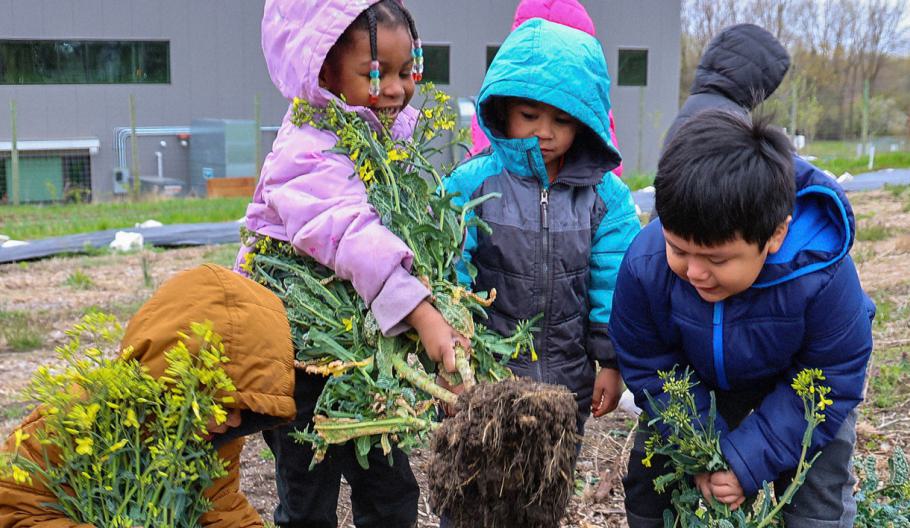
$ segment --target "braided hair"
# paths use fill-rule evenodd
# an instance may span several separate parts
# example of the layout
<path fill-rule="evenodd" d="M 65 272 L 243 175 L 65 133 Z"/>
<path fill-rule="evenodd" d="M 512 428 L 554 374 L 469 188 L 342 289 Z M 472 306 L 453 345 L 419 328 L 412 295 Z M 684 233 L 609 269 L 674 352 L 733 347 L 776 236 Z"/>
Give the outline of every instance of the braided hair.
<path fill-rule="evenodd" d="M 393 27 L 406 26 L 412 39 L 412 55 L 413 59 L 412 76 L 417 83 L 423 78 L 423 51 L 414 20 L 410 13 L 399 0 L 380 0 L 362 12 L 345 30 L 330 51 L 326 59 L 327 62 L 334 59 L 335 55 L 352 43 L 352 36 L 355 31 L 368 31 L 371 56 L 370 81 L 370 104 L 375 104 L 378 100 L 380 84 L 378 53 L 376 38 L 378 25 L 382 24 Z"/>

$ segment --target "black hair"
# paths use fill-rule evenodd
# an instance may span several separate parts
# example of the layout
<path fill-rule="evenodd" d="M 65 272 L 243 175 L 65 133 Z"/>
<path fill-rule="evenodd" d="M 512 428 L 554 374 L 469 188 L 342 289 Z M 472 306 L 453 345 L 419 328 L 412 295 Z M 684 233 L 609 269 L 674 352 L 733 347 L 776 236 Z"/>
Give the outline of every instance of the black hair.
<path fill-rule="evenodd" d="M 788 138 L 779 128 L 770 125 L 771 116 L 749 118 L 726 111 L 711 109 L 695 115 L 681 126 L 661 155 L 655 180 L 655 207 L 664 227 L 673 234 L 700 245 L 714 246 L 733 240 L 739 235 L 748 243 L 756 244 L 762 250 L 775 231 L 793 211 L 795 200 L 795 184 L 792 147 Z"/>
<path fill-rule="evenodd" d="M 376 42 L 377 26 L 381 24 L 391 27 L 406 27 L 409 31 L 413 42 L 417 42 L 419 38 L 414 20 L 409 11 L 403 6 L 399 0 L 380 0 L 359 14 L 345 30 L 330 50 L 326 58 L 326 64 L 334 61 L 337 54 L 351 45 L 353 40 L 353 34 L 358 31 L 367 31 L 369 35 L 371 54 L 371 60 L 378 60 L 378 50 Z"/>

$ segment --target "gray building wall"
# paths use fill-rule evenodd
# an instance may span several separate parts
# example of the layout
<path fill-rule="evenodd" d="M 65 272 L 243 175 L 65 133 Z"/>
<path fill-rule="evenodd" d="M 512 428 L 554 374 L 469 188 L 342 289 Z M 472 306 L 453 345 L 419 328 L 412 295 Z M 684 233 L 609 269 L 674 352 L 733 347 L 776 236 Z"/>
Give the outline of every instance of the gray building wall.
<path fill-rule="evenodd" d="M 0 37 L 13 39 L 170 40 L 170 84 L 38 85 L 10 86 L 0 84 L 0 141 L 10 140 L 9 99 L 15 99 L 18 112 L 17 133 L 19 140 L 46 139 L 98 138 L 101 143 L 99 152 L 91 158 L 94 200 L 109 198 L 112 189 L 112 173 L 116 162 L 115 127 L 130 127 L 129 94 L 135 94 L 137 126 L 189 126 L 193 118 L 254 119 L 254 94 L 261 94 L 262 124 L 279 124 L 287 105 L 270 81 L 260 47 L 260 24 L 263 0 L 5 0 L 0 3 Z M 149 176 L 157 174 L 155 151 L 163 151 L 165 176 L 185 175 L 188 165 L 188 150 L 180 146 L 175 135 L 162 137 L 139 137 L 140 175 Z M 162 139 L 168 144 L 163 149 L 159 144 Z"/>
<path fill-rule="evenodd" d="M 18 136 L 19 140 L 97 138 L 102 146 L 92 158 L 92 188 L 95 201 L 111 197 L 113 168 L 118 164 L 114 128 L 130 126 L 129 95 L 136 97 L 137 127 L 164 126 L 189 127 L 194 118 L 254 119 L 254 96 L 261 96 L 262 125 L 278 125 L 287 105 L 270 81 L 260 49 L 260 20 L 264 0 L 8 0 L 0 3 L 0 37 L 18 39 L 169 40 L 171 84 L 71 85 L 0 85 L 0 141 L 10 141 L 9 99 L 15 99 L 18 109 Z M 611 92 L 619 143 L 628 170 L 654 171 L 661 138 L 677 110 L 680 44 L 680 0 L 583 0 L 597 27 L 611 74 L 616 76 L 618 48 L 649 49 L 648 82 L 645 88 L 614 85 Z M 456 96 L 471 97 L 478 91 L 484 74 L 486 45 L 499 45 L 510 28 L 516 0 L 414 0 L 408 3 L 425 44 L 451 44 L 450 85 L 442 87 Z M 149 177 L 157 172 L 155 151 L 163 152 L 165 176 L 185 178 L 189 165 L 188 149 L 180 146 L 175 135 L 139 138 L 140 175 Z M 264 136 L 263 151 L 269 150 L 271 136 Z"/>

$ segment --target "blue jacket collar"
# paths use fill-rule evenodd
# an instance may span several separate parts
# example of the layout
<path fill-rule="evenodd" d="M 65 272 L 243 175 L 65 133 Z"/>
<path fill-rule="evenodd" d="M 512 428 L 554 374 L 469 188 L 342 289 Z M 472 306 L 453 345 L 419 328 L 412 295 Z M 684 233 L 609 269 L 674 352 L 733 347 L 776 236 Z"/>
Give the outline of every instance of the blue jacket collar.
<path fill-rule="evenodd" d="M 801 158 L 794 159 L 797 194 L 796 203 L 788 233 L 780 250 L 769 256 L 753 287 L 758 288 L 770 287 L 835 264 L 849 252 L 855 238 L 855 221 L 852 209 L 842 188 L 831 178 Z"/>

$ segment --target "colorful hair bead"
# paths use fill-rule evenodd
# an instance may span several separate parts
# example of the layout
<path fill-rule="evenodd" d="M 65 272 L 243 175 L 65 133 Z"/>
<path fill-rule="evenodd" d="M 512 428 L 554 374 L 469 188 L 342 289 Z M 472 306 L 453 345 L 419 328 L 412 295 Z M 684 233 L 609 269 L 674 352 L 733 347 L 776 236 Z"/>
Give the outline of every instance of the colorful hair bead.
<path fill-rule="evenodd" d="M 424 60 L 421 40 L 417 37 L 414 41 L 414 47 L 412 50 L 413 63 L 412 70 L 412 76 L 416 83 L 422 80 L 424 68 Z"/>
<path fill-rule="evenodd" d="M 372 60 L 370 64 L 370 70 L 369 75 L 370 75 L 369 98 L 371 105 L 375 105 L 379 100 L 380 88 L 380 73 L 378 60 Z"/>

